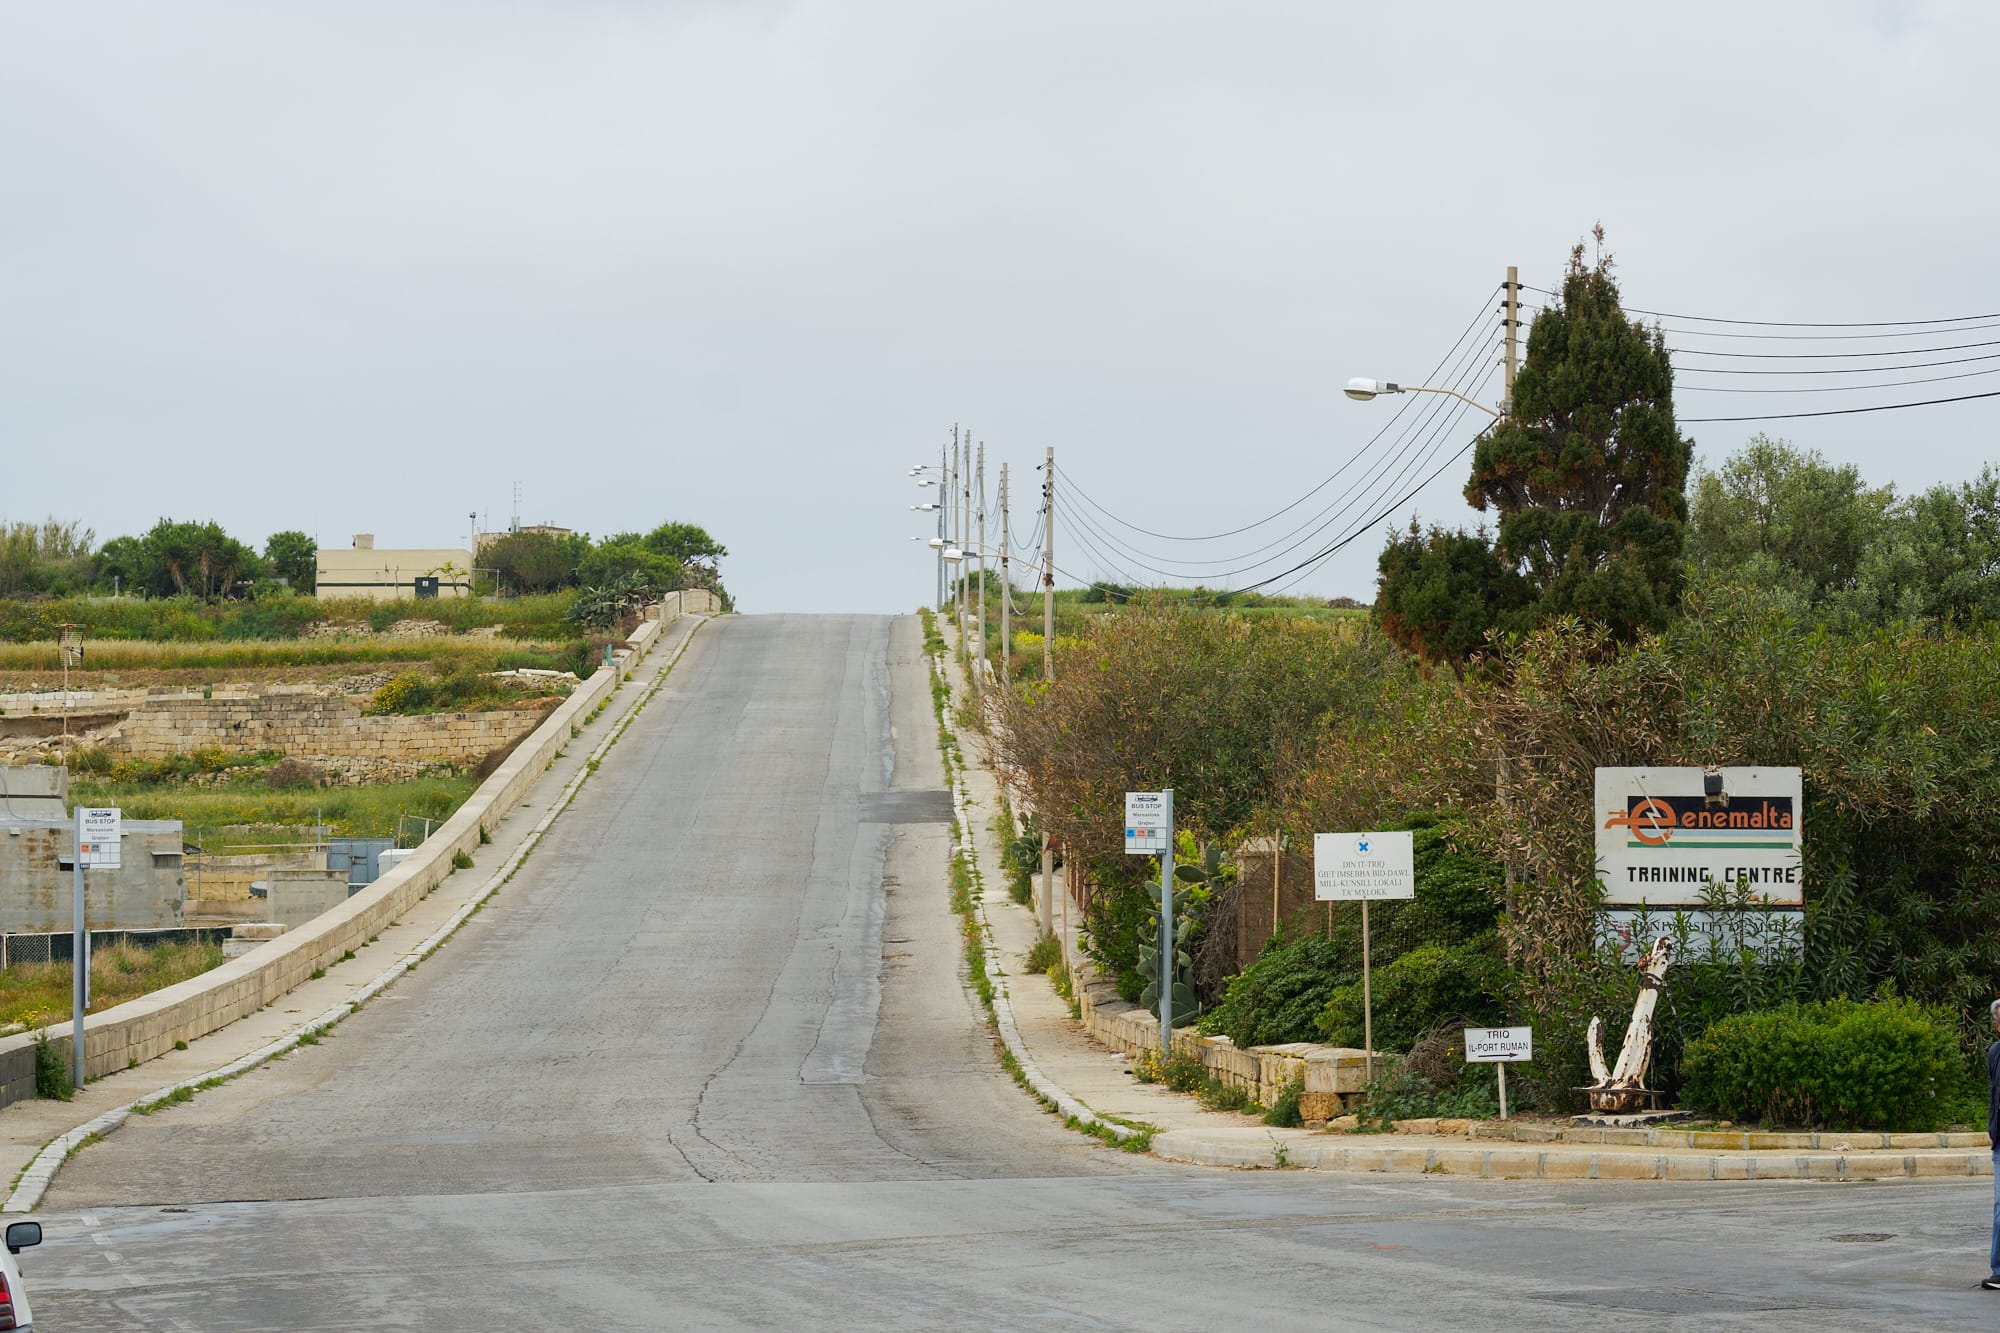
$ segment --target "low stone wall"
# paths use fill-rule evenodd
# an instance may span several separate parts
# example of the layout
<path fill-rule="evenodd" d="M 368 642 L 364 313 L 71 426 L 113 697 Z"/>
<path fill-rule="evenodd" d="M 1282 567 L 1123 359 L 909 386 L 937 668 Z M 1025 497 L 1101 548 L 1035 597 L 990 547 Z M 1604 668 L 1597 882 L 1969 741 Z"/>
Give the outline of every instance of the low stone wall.
<path fill-rule="evenodd" d="M 86 1018 L 84 1035 L 86 1076 L 98 1077 L 172 1050 L 177 1041 L 192 1041 L 276 1001 L 319 969 L 362 947 L 452 873 L 455 853 L 476 854 L 481 827 L 496 822 L 525 796 L 570 738 L 570 729 L 613 693 L 632 659 L 625 654 L 613 668 L 600 668 L 544 720 L 468 801 L 407 860 L 346 901 L 307 924 L 195 978 Z M 34 1095 L 34 1042 L 27 1033 L 0 1039 L 0 1106 Z M 629 642 L 633 653 L 651 648 L 670 617 L 642 625 Z M 48 1038 L 70 1060 L 71 1024 L 50 1026 Z"/>
<path fill-rule="evenodd" d="M 1227 1037 L 1205 1037 L 1191 1029 L 1176 1029 L 1171 1042 L 1175 1054 L 1200 1062 L 1211 1075 L 1226 1085 L 1243 1089 L 1262 1105 L 1271 1106 L 1288 1082 L 1304 1079 L 1300 1113 L 1304 1120 L 1328 1120 L 1357 1104 L 1366 1087 L 1366 1051 L 1304 1043 L 1237 1048 Z M 1119 998 L 1112 982 L 1097 979 L 1085 959 L 1072 962 L 1076 972 L 1076 994 L 1085 1028 L 1099 1043 L 1132 1056 L 1155 1053 L 1159 1050 L 1159 1023 L 1157 1015 Z"/>
<path fill-rule="evenodd" d="M 363 716 L 364 698 L 300 686 L 270 686 L 228 691 L 209 698 L 197 693 L 153 695 L 105 737 L 113 756 L 151 762 L 208 747 L 236 753 L 275 749 L 294 756 L 352 756 L 373 760 L 437 759 L 457 764 L 471 764 L 531 731 L 544 715 L 543 707 L 407 716 Z"/>

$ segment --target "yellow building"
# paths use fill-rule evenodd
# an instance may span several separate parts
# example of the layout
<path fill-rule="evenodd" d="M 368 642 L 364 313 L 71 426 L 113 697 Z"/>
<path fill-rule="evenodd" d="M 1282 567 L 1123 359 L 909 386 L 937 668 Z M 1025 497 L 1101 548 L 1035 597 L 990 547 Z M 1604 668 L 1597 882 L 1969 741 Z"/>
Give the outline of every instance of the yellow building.
<path fill-rule="evenodd" d="M 352 548 L 320 548 L 317 552 L 316 595 L 321 597 L 390 600 L 402 598 L 453 597 L 469 596 L 473 556 L 466 549 L 376 549 L 372 534 L 356 534 Z"/>

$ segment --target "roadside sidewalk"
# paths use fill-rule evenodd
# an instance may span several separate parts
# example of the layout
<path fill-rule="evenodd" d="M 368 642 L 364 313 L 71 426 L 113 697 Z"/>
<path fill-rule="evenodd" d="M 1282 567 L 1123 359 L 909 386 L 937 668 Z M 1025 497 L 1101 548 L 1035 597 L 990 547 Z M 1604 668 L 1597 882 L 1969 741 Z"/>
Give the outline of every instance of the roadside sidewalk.
<path fill-rule="evenodd" d="M 966 729 L 958 737 L 967 762 L 962 778 L 983 889 L 978 902 L 991 944 L 992 972 L 1005 999 L 1001 1037 L 1046 1098 L 1104 1118 L 1125 1138 L 1135 1125 L 1152 1131 L 1147 1151 L 1158 1158 L 1203 1166 L 1435 1174 L 1511 1179 L 1842 1180 L 1991 1176 L 1992 1158 L 1985 1134 L 1766 1134 L 1658 1129 L 1582 1129 L 1499 1122 L 1408 1121 L 1390 1135 L 1271 1127 L 1253 1115 L 1205 1110 L 1193 1096 L 1138 1082 L 1129 1074 L 1130 1058 L 1095 1041 L 1046 977 L 1025 972 L 1024 959 L 1041 934 L 1036 907 L 1017 905 L 1008 895 L 995 821 L 1000 811 L 1000 787 L 986 737 Z M 955 701 L 966 698 L 969 683 L 953 651 L 946 662 Z M 1074 919 L 1070 921 L 1064 957 L 1077 958 Z M 940 617 L 939 631 L 954 644 L 953 628 Z"/>
<path fill-rule="evenodd" d="M 180 1089 L 245 1072 L 297 1045 L 300 1035 L 333 1026 L 445 944 L 453 932 L 512 875 L 632 716 L 655 692 L 707 616 L 690 614 L 666 627 L 642 660 L 622 664 L 630 679 L 621 682 L 597 717 L 577 725 L 571 740 L 522 800 L 490 829 L 491 845 L 480 848 L 473 873 L 454 874 L 362 948 L 258 1012 L 140 1066 L 94 1079 L 69 1102 L 33 1098 L 0 1109 L 0 1178 L 13 1183 L 2 1212 L 26 1212 L 35 1207 L 65 1157 L 90 1138 L 114 1130 L 133 1105 L 155 1101 Z"/>

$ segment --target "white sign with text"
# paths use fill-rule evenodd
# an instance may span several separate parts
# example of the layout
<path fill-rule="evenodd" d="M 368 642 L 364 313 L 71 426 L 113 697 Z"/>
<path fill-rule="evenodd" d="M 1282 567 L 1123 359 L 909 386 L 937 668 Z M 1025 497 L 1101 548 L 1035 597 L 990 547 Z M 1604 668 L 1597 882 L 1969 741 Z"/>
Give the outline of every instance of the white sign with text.
<path fill-rule="evenodd" d="M 1127 792 L 1125 799 L 1125 853 L 1135 855 L 1153 855 L 1168 852 L 1171 833 L 1171 808 L 1166 792 Z"/>
<path fill-rule="evenodd" d="M 84 808 L 79 809 L 80 823 L 79 841 L 82 865 L 87 869 L 117 869 L 121 868 L 122 812 L 119 808 Z"/>
<path fill-rule="evenodd" d="M 1466 1062 L 1526 1062 L 1532 1060 L 1532 1027 L 1523 1026 L 1500 1028 L 1466 1028 L 1463 1033 Z"/>
<path fill-rule="evenodd" d="M 1320 833 L 1314 835 L 1314 896 L 1316 901 L 1367 901 L 1414 898 L 1413 835 L 1408 831 L 1357 833 Z"/>

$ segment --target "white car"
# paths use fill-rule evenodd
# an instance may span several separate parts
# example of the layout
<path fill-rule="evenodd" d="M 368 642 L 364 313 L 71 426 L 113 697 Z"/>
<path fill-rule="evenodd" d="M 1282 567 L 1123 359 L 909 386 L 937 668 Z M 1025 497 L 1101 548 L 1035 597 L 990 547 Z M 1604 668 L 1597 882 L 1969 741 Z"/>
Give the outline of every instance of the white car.
<path fill-rule="evenodd" d="M 32 1313 L 14 1256 L 22 1249 L 41 1244 L 42 1230 L 39 1222 L 19 1221 L 7 1225 L 4 1236 L 5 1253 L 0 1253 L 0 1330 L 18 1330 L 22 1333 L 32 1333 Z"/>

